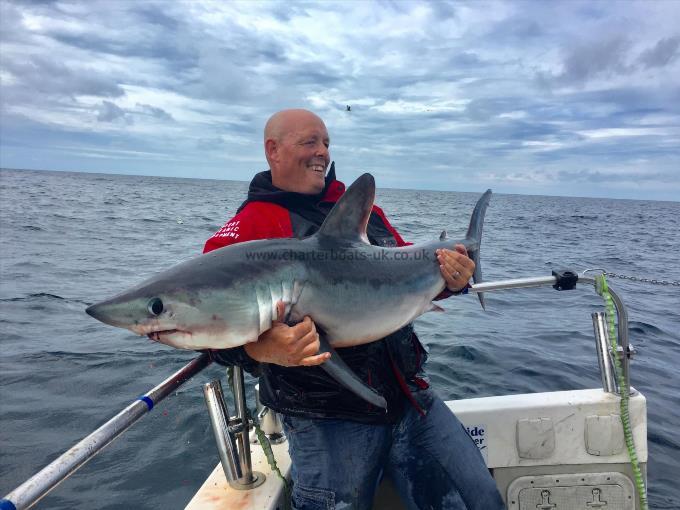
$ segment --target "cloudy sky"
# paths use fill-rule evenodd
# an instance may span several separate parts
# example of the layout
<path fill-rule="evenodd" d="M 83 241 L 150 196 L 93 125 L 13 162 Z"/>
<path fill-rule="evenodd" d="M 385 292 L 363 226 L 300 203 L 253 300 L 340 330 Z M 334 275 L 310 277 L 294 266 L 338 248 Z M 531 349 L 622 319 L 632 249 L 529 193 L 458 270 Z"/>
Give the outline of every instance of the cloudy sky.
<path fill-rule="evenodd" d="M 286 107 L 307 107 L 325 119 L 331 136 L 331 152 L 341 178 L 348 182 L 367 170 L 385 187 L 478 191 L 490 187 L 497 192 L 680 200 L 680 1 L 414 2 L 408 1 L 270 2 L 117 0 L 24 2 L 0 0 L 1 167 L 85 171 L 246 180 L 265 167 L 260 133 L 269 114 Z"/>

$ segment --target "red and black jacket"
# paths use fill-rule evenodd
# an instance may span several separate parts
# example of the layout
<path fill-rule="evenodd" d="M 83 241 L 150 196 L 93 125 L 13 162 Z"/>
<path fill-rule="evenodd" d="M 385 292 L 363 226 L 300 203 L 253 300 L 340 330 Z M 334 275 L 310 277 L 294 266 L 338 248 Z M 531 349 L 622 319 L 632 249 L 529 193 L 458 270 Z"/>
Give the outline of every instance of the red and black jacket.
<path fill-rule="evenodd" d="M 212 352 L 217 362 L 227 365 L 237 364 L 260 378 L 260 398 L 265 405 L 279 412 L 299 416 L 346 419 L 369 423 L 388 423 L 397 420 L 403 410 L 404 394 L 415 406 L 420 407 L 409 388 L 425 388 L 428 384 L 418 376 L 426 359 L 426 353 L 410 324 L 381 340 L 360 346 L 338 349 L 338 353 L 352 370 L 368 385 L 374 387 L 388 402 L 388 413 L 367 403 L 341 386 L 319 367 L 284 367 L 273 364 L 259 363 L 251 359 L 242 347 Z M 205 243 L 204 253 L 232 244 L 251 240 L 293 237 L 304 238 L 316 232 L 333 205 L 345 191 L 345 185 L 335 179 L 334 165 L 330 167 L 323 192 L 318 195 L 306 195 L 280 190 L 272 184 L 270 171 L 258 173 L 251 182 L 247 199 L 232 218 Z M 389 247 L 398 247 L 408 245 L 389 222 L 380 208 L 374 205 L 367 228 L 367 234 L 371 244 Z"/>

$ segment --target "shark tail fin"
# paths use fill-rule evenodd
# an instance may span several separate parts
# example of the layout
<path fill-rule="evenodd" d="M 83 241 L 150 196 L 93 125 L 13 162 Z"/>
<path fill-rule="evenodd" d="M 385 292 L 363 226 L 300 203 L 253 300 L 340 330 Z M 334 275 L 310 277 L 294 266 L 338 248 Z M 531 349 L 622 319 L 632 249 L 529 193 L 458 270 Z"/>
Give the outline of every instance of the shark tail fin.
<path fill-rule="evenodd" d="M 468 246 L 468 254 L 475 263 L 475 269 L 473 275 L 473 279 L 474 283 L 482 283 L 482 270 L 480 257 L 482 234 L 485 213 L 489 203 L 492 192 L 489 188 L 479 199 L 473 211 L 466 237 L 466 243 Z M 485 302 L 483 292 L 477 293 L 481 306 L 485 311 Z"/>

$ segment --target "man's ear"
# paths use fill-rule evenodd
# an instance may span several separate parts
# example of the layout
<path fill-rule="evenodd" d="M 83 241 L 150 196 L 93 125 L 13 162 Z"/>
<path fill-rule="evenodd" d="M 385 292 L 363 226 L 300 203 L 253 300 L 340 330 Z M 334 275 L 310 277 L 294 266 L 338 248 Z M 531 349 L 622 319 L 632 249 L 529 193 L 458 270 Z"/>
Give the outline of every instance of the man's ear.
<path fill-rule="evenodd" d="M 273 139 L 267 139 L 265 142 L 265 153 L 267 161 L 278 161 L 278 143 Z"/>

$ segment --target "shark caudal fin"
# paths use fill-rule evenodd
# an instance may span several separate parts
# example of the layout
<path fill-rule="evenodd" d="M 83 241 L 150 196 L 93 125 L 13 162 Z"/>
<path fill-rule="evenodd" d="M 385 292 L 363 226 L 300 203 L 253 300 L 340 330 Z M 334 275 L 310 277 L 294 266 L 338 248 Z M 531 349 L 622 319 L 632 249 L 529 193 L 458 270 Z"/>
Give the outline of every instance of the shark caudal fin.
<path fill-rule="evenodd" d="M 492 191 L 489 189 L 481 196 L 473 210 L 468 230 L 466 235 L 466 239 L 468 246 L 468 255 L 475 263 L 475 269 L 473 275 L 473 281 L 476 283 L 482 283 L 482 270 L 480 258 L 483 225 L 484 221 L 485 213 L 489 203 Z M 477 293 L 482 308 L 485 309 L 485 304 L 483 292 Z"/>
<path fill-rule="evenodd" d="M 345 363 L 331 346 L 323 333 L 319 331 L 319 336 L 320 346 L 319 353 L 330 352 L 332 357 L 319 366 L 341 385 L 359 397 L 373 405 L 386 410 L 387 406 L 386 400 L 377 392 L 373 389 L 367 386 Z"/>

